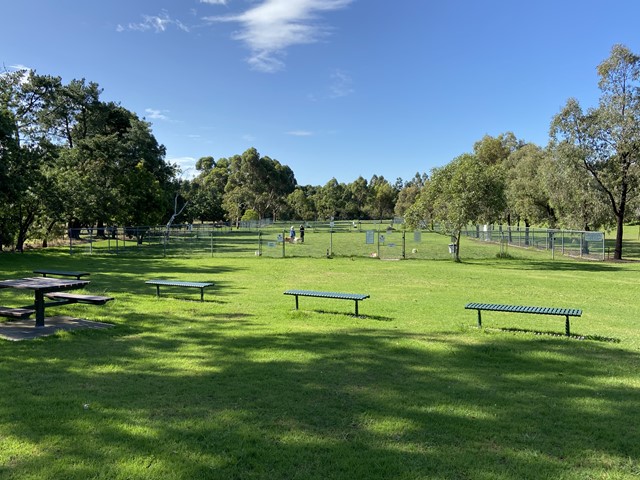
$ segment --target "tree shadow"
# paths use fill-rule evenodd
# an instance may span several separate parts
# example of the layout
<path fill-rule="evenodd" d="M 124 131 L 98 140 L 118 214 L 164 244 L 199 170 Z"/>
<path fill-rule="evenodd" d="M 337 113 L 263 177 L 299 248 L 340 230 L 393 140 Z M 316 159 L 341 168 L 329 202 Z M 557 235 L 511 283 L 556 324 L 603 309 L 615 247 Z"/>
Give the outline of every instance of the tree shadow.
<path fill-rule="evenodd" d="M 186 313 L 159 325 L 150 313 L 133 312 L 125 324 L 96 334 L 89 332 L 0 349 L 0 375 L 5 393 L 0 399 L 1 434 L 12 438 L 11 459 L 0 465 L 0 474 L 13 478 L 32 475 L 41 478 L 346 478 L 523 478 L 556 478 L 617 468 L 620 475 L 630 474 L 638 462 L 625 463 L 625 459 L 640 459 L 640 430 L 628 422 L 640 414 L 637 387 L 608 379 L 625 377 L 631 365 L 640 365 L 638 354 L 593 342 L 577 342 L 548 337 L 480 336 L 471 341 L 467 335 L 437 334 L 414 335 L 394 329 L 352 328 L 330 333 L 270 329 L 240 312 L 228 314 L 228 322 L 220 322 L 219 312 L 193 319 Z M 25 454 L 28 445 L 38 445 L 38 455 Z"/>

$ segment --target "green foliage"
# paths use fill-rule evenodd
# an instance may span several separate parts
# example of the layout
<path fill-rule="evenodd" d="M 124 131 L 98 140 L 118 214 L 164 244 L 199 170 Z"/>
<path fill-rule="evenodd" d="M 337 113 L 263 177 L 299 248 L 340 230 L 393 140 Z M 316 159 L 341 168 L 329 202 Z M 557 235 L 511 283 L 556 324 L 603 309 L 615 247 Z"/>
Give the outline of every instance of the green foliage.
<path fill-rule="evenodd" d="M 242 221 L 255 221 L 259 220 L 259 216 L 257 212 L 255 210 L 251 209 L 247 209 L 244 213 L 242 217 Z"/>
<path fill-rule="evenodd" d="M 75 79 L 65 86 L 59 77 L 44 76 L 31 72 L 3 73 L 0 77 L 0 153 L 5 166 L 0 175 L 6 177 L 6 187 L 0 194 L 6 200 L 0 210 L 0 221 L 5 232 L 11 232 L 12 242 L 20 250 L 29 236 L 36 234 L 46 237 L 58 223 L 64 222 L 73 227 L 112 224 L 136 225 L 154 224 L 167 217 L 170 199 L 173 195 L 176 168 L 164 161 L 165 150 L 152 135 L 149 124 L 119 105 L 99 101 L 100 90 L 97 84 Z"/>
<path fill-rule="evenodd" d="M 598 107 L 583 111 L 576 99 L 569 99 L 563 109 L 553 119 L 551 131 L 557 153 L 571 161 L 576 161 L 594 182 L 583 182 L 583 189 L 600 191 L 608 202 L 610 211 L 616 219 L 616 232 L 615 259 L 622 259 L 623 226 L 626 220 L 628 204 L 637 193 L 640 170 L 640 58 L 621 45 L 614 45 L 609 57 L 598 66 L 599 86 L 602 93 Z"/>
<path fill-rule="evenodd" d="M 460 247 L 459 249 L 460 231 L 470 223 L 490 223 L 499 217 L 505 207 L 504 187 L 502 176 L 479 159 L 475 155 L 465 154 L 455 159 L 444 167 L 433 169 L 430 180 L 422 192 L 419 206 L 422 206 L 422 218 L 429 221 L 435 220 L 443 223 L 456 240 L 456 251 L 455 258 L 459 261 Z"/>

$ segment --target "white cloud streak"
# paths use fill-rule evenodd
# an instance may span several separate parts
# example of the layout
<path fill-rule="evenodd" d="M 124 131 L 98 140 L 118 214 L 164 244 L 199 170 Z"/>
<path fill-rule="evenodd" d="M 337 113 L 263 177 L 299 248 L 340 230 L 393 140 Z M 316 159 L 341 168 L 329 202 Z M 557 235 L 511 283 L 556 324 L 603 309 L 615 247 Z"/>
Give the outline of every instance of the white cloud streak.
<path fill-rule="evenodd" d="M 286 132 L 287 135 L 302 137 L 312 136 L 314 132 L 302 130 L 295 130 L 293 131 Z"/>
<path fill-rule="evenodd" d="M 164 10 L 158 15 L 142 15 L 143 21 L 138 23 L 130 23 L 124 26 L 119 24 L 116 29 L 118 32 L 129 31 L 138 31 L 142 32 L 153 31 L 156 33 L 164 33 L 169 27 L 174 27 L 185 32 L 189 32 L 191 30 L 187 26 L 177 19 L 172 19 L 166 10 Z"/>
<path fill-rule="evenodd" d="M 238 15 L 216 16 L 204 18 L 210 22 L 227 22 L 238 23 L 242 28 L 234 34 L 233 38 L 242 42 L 250 49 L 251 53 L 248 62 L 254 69 L 265 72 L 274 72 L 284 68 L 284 63 L 281 58 L 289 47 L 296 45 L 315 43 L 329 34 L 328 29 L 316 23 L 319 13 L 346 8 L 354 0 L 264 0 L 258 5 Z"/>
<path fill-rule="evenodd" d="M 216 5 L 226 5 L 228 1 L 224 0 L 200 0 L 200 4 L 201 3 Z"/>
<path fill-rule="evenodd" d="M 160 110 L 148 108 L 145 109 L 146 117 L 146 118 L 156 120 L 169 120 L 169 117 L 162 112 L 168 112 L 165 110 Z"/>

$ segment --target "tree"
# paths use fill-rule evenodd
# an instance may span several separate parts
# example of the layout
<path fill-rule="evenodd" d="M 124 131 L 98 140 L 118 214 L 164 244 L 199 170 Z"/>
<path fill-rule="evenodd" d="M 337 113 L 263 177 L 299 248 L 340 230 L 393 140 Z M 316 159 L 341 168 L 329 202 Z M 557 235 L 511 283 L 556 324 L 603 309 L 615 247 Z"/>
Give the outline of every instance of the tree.
<path fill-rule="evenodd" d="M 416 201 L 427 180 L 426 174 L 421 175 L 417 172 L 413 179 L 404 183 L 400 189 L 399 189 L 397 198 L 394 209 L 394 214 L 399 217 L 404 217 L 407 212 Z"/>
<path fill-rule="evenodd" d="M 295 189 L 296 181 L 291 169 L 268 157 L 261 157 L 255 148 L 250 148 L 241 155 L 236 155 L 231 158 L 228 180 L 225 186 L 225 191 L 223 203 L 224 208 L 237 223 L 241 218 L 245 210 L 250 208 L 256 211 L 262 220 L 268 211 L 275 217 L 282 207 L 286 205 L 286 196 Z"/>
<path fill-rule="evenodd" d="M 615 45 L 612 49 L 610 56 L 597 67 L 599 78 L 599 87 L 602 93 L 598 107 L 589 109 L 585 114 L 576 99 L 569 99 L 563 109 L 554 117 L 551 127 L 551 134 L 557 154 L 578 162 L 595 181 L 598 189 L 606 195 L 613 216 L 616 222 L 616 233 L 614 259 L 622 259 L 622 246 L 624 223 L 626 219 L 628 203 L 636 193 L 638 182 L 638 162 L 640 155 L 640 58 L 622 45 Z"/>
<path fill-rule="evenodd" d="M 370 197 L 369 211 L 371 212 L 371 217 L 377 219 L 390 218 L 393 216 L 395 204 L 398 192 L 383 176 L 374 175 L 370 182 L 370 188 L 372 193 Z"/>
<path fill-rule="evenodd" d="M 182 191 L 189 202 L 186 214 L 192 221 L 198 219 L 201 221 L 219 221 L 224 219 L 226 215 L 223 205 L 223 196 L 229 175 L 229 160 L 224 157 L 215 162 L 214 157 L 201 157 L 196 163 L 196 169 L 201 173 L 190 182 L 185 183 Z"/>
<path fill-rule="evenodd" d="M 306 221 L 311 220 L 315 217 L 315 213 L 312 202 L 307 196 L 303 188 L 298 187 L 291 193 L 287 196 L 287 203 L 294 217 L 294 218 Z"/>
<path fill-rule="evenodd" d="M 59 85 L 59 78 L 39 76 L 33 72 L 19 71 L 17 72 L 6 72 L 0 75 L 0 110 L 2 118 L 3 142 L 3 159 L 7 162 L 4 167 L 7 178 L 7 186 L 2 188 L 7 198 L 0 215 L 0 223 L 4 231 L 2 243 L 12 243 L 17 250 L 21 251 L 27 239 L 29 229 L 44 210 L 44 195 L 51 185 L 46 183 L 45 169 L 50 166 L 56 149 L 49 140 L 46 127 L 41 120 L 45 116 L 50 104 L 53 93 Z"/>
<path fill-rule="evenodd" d="M 371 193 L 367 180 L 360 175 L 356 180 L 344 186 L 343 193 L 343 208 L 340 216 L 350 219 L 359 219 L 366 218 L 367 216 L 366 210 L 370 202 Z"/>
<path fill-rule="evenodd" d="M 538 181 L 542 183 L 548 193 L 549 208 L 552 210 L 558 224 L 550 225 L 564 228 L 584 230 L 594 230 L 602 227 L 609 228 L 615 225 L 615 220 L 611 213 L 607 196 L 598 186 L 593 176 L 584 169 L 582 161 L 578 158 L 573 158 L 570 153 L 565 151 L 560 154 L 561 149 L 554 149 L 546 154 L 545 168 L 540 169 Z"/>
<path fill-rule="evenodd" d="M 533 224 L 545 223 L 551 228 L 555 228 L 557 221 L 556 213 L 551 205 L 548 185 L 549 173 L 554 167 L 547 152 L 533 144 L 527 144 L 510 154 L 508 161 L 508 173 L 506 187 L 506 193 L 509 212 L 513 214 L 524 221 L 526 228 Z"/>
<path fill-rule="evenodd" d="M 433 220 L 441 222 L 445 228 L 455 239 L 455 260 L 460 262 L 460 238 L 462 229 L 472 222 L 479 223 L 491 223 L 505 208 L 504 192 L 502 179 L 495 175 L 491 169 L 486 168 L 486 164 L 471 154 L 465 154 L 458 157 L 444 167 L 433 169 L 430 179 L 424 188 L 416 204 L 416 209 L 421 209 L 421 220 Z M 410 216 L 415 220 L 417 218 L 415 210 Z"/>
<path fill-rule="evenodd" d="M 338 216 L 343 209 L 344 190 L 345 188 L 344 184 L 339 183 L 334 177 L 323 186 L 319 188 L 314 196 L 314 199 L 319 219 L 330 220 L 340 217 Z"/>

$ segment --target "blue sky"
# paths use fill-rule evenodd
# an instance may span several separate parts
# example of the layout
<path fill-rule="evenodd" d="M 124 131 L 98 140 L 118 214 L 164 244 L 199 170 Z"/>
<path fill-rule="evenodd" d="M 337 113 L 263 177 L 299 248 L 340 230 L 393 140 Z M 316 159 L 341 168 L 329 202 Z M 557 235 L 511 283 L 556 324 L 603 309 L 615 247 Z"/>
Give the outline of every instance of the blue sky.
<path fill-rule="evenodd" d="M 333 177 L 348 184 L 360 176 L 382 175 L 392 182 L 444 164 L 470 150 L 486 134 L 495 136 L 510 131 L 523 140 L 546 146 L 550 120 L 571 96 L 585 107 L 596 105 L 598 97 L 596 66 L 609 55 L 612 46 L 618 42 L 640 54 L 640 3 L 636 0 L 540 0 L 525 2 L 514 0 L 149 0 L 1 0 L 0 60 L 6 69 L 27 67 L 41 74 L 61 76 L 65 84 L 76 77 L 96 82 L 104 89 L 102 100 L 114 100 L 151 122 L 154 135 L 167 149 L 167 161 L 180 164 L 186 177 L 195 175 L 194 162 L 202 156 L 228 157 L 251 148 L 292 168 L 299 184 L 323 185 Z"/>

